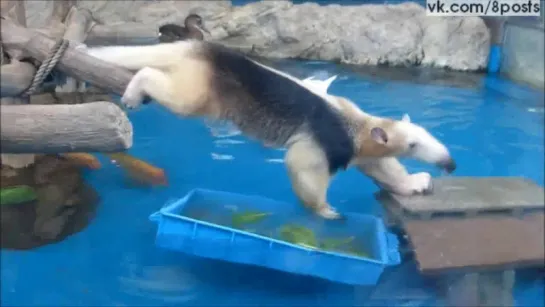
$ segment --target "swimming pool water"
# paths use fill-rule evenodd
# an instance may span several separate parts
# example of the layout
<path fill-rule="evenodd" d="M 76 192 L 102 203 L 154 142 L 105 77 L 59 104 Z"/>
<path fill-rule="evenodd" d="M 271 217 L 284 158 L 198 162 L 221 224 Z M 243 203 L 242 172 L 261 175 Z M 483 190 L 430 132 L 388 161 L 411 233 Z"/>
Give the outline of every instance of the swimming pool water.
<path fill-rule="evenodd" d="M 130 306 L 266 305 L 309 306 L 384 305 L 401 304 L 413 306 L 434 304 L 433 281 L 423 279 L 417 274 L 413 262 L 408 262 L 385 273 L 378 292 L 362 287 L 351 287 L 259 268 L 201 259 L 159 249 L 154 246 L 155 224 L 148 220 L 149 214 L 157 210 L 169 198 L 182 196 L 193 188 L 207 188 L 241 193 L 256 194 L 296 204 L 282 161 L 283 152 L 250 141 L 224 125 L 206 123 L 200 120 L 179 119 L 156 105 L 148 105 L 130 114 L 135 130 L 134 147 L 129 151 L 134 155 L 165 169 L 171 184 L 166 188 L 137 188 L 126 185 L 120 171 L 103 158 L 104 169 L 87 173 L 88 179 L 101 195 L 102 201 L 96 218 L 88 228 L 60 243 L 29 251 L 1 251 L 1 300 L 3 306 Z M 494 77 L 479 77 L 475 86 L 458 88 L 388 80 L 356 73 L 332 64 L 285 62 L 279 66 L 301 77 L 313 75 L 323 78 L 340 74 L 330 89 L 333 94 L 348 96 L 369 113 L 400 118 L 403 113 L 408 113 L 413 121 L 429 129 L 450 147 L 459 167 L 454 175 L 463 176 L 524 176 L 544 185 L 543 93 L 533 91 Z M 329 191 L 329 201 L 340 210 L 381 214 L 381 208 L 372 195 L 378 188 L 354 169 L 337 175 Z M 516 299 L 519 306 L 540 305 L 544 301 L 543 281 L 530 272 L 518 275 Z M 407 163 L 411 171 L 426 170 L 439 175 L 434 168 L 411 161 Z"/>

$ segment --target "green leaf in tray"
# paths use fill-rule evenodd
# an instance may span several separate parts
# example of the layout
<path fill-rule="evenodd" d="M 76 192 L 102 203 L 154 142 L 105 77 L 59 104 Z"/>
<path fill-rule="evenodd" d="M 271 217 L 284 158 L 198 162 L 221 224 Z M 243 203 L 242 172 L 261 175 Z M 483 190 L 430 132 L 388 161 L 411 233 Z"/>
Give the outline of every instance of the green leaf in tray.
<path fill-rule="evenodd" d="M 349 237 L 347 238 L 330 238 L 322 240 L 320 245 L 320 249 L 334 252 L 347 254 L 363 258 L 369 258 L 369 255 L 361 250 L 355 246 L 354 237 Z"/>
<path fill-rule="evenodd" d="M 243 212 L 235 214 L 234 214 L 232 218 L 232 222 L 233 226 L 237 228 L 241 228 L 246 225 L 251 224 L 253 224 L 261 221 L 265 218 L 271 214 L 269 213 L 259 212 L 245 211 L 247 212 Z"/>
<path fill-rule="evenodd" d="M 371 258 L 368 253 L 367 253 L 355 248 L 353 248 L 345 252 L 348 254 L 362 258 Z"/>
<path fill-rule="evenodd" d="M 320 244 L 320 248 L 326 250 L 334 250 L 353 242 L 352 241 L 356 238 L 352 237 L 347 237 L 349 238 L 329 238 L 322 240 Z"/>
<path fill-rule="evenodd" d="M 0 191 L 0 204 L 3 205 L 17 204 L 32 201 L 37 198 L 36 194 L 33 188 L 25 185 L 20 185 L 22 186 L 18 186 L 3 188 Z"/>
<path fill-rule="evenodd" d="M 284 225 L 280 230 L 280 238 L 285 241 L 303 246 L 309 248 L 318 248 L 318 243 L 314 232 L 310 229 L 302 226 L 294 225 Z"/>

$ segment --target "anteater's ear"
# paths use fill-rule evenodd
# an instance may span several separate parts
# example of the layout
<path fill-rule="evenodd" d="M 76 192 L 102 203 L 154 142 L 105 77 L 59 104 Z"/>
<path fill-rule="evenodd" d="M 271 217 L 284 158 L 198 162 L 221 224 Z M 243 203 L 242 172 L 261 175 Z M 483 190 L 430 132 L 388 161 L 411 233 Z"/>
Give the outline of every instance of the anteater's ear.
<path fill-rule="evenodd" d="M 388 141 L 388 136 L 385 130 L 379 127 L 375 127 L 370 130 L 371 137 L 374 141 L 380 144 L 386 144 Z"/>
<path fill-rule="evenodd" d="M 401 120 L 404 122 L 410 123 L 411 121 L 411 120 L 408 114 L 406 113 L 403 115 Z"/>

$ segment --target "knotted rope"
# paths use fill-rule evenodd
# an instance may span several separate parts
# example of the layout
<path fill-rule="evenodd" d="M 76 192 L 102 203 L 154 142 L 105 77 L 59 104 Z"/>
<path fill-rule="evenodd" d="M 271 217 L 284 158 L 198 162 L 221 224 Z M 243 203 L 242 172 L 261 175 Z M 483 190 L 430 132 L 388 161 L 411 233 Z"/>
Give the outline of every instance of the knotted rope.
<path fill-rule="evenodd" d="M 38 88 L 42 85 L 44 81 L 54 68 L 64 54 L 69 45 L 69 41 L 65 39 L 59 39 L 55 44 L 48 55 L 45 59 L 40 65 L 37 71 L 34 76 L 33 80 L 31 84 L 27 90 L 20 95 L 24 97 L 31 95 L 35 93 Z"/>

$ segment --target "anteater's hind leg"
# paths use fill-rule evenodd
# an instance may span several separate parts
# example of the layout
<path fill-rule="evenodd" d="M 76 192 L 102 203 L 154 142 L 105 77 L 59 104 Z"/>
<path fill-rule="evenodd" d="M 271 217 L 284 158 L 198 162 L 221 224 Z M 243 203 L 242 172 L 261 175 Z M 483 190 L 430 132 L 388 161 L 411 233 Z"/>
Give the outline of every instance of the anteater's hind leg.
<path fill-rule="evenodd" d="M 171 78 L 166 74 L 160 70 L 148 67 L 146 67 L 139 70 L 130 81 L 124 93 L 121 102 L 130 108 L 134 108 L 140 106 L 146 95 L 155 100 L 163 104 L 168 101 L 171 102 L 174 95 Z"/>
<path fill-rule="evenodd" d="M 285 157 L 285 161 L 294 191 L 300 200 L 305 206 L 310 208 L 319 215 L 327 219 L 336 219 L 341 217 L 339 213 L 327 203 L 327 190 L 329 186 L 330 176 L 327 160 L 322 150 L 312 142 L 308 141 L 298 141 L 289 147 Z"/>

